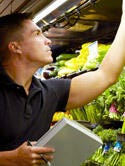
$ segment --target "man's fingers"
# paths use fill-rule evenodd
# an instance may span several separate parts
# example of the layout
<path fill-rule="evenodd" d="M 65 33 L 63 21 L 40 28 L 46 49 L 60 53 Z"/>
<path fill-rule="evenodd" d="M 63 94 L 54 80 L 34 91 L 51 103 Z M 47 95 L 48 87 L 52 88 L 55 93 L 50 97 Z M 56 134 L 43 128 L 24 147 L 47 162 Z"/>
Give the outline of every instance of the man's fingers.
<path fill-rule="evenodd" d="M 55 149 L 54 148 L 46 147 L 39 147 L 33 146 L 32 149 L 34 152 L 39 153 L 45 154 L 46 153 L 54 153 L 55 151 Z"/>

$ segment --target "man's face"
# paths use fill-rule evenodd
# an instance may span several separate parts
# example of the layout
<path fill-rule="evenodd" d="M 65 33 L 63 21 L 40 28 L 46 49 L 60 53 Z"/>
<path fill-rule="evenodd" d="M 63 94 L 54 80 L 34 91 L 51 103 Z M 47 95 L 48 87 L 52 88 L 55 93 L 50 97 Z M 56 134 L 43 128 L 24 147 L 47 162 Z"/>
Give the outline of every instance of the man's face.
<path fill-rule="evenodd" d="M 23 58 L 27 63 L 31 63 L 38 66 L 43 66 L 47 64 L 52 62 L 53 61 L 51 49 L 50 47 L 51 41 L 45 37 L 42 33 L 41 29 L 34 23 L 30 20 L 28 20 L 24 22 L 23 40 L 20 41 L 21 50 L 22 52 Z"/>

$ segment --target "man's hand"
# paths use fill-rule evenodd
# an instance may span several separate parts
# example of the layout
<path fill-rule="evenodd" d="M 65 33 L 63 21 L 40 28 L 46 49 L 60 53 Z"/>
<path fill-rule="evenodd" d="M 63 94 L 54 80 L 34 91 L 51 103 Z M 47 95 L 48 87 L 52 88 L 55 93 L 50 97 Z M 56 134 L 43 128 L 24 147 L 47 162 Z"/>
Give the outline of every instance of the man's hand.
<path fill-rule="evenodd" d="M 20 166 L 40 166 L 41 164 L 45 164 L 45 161 L 41 159 L 40 153 L 41 154 L 43 154 L 48 161 L 51 161 L 53 159 L 53 155 L 51 154 L 56 150 L 52 149 L 54 148 L 44 147 L 28 146 L 27 143 L 27 142 L 24 143 L 19 147 L 15 150 L 16 158 L 15 157 L 16 161 L 15 159 L 17 165 Z"/>

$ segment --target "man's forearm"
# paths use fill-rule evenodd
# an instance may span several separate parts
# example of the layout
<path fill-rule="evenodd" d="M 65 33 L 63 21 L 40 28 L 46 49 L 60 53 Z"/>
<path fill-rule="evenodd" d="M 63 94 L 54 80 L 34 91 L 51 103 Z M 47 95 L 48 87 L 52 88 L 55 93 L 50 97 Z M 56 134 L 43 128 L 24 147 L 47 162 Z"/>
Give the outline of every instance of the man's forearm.
<path fill-rule="evenodd" d="M 120 25 L 114 40 L 112 44 L 110 49 L 109 50 L 102 63 L 100 66 L 100 70 L 102 67 L 102 70 L 106 73 L 107 77 L 110 81 L 110 78 L 112 82 L 115 82 L 117 79 L 123 68 L 125 64 L 125 32 L 124 34 L 125 26 L 125 14 L 123 14 Z"/>

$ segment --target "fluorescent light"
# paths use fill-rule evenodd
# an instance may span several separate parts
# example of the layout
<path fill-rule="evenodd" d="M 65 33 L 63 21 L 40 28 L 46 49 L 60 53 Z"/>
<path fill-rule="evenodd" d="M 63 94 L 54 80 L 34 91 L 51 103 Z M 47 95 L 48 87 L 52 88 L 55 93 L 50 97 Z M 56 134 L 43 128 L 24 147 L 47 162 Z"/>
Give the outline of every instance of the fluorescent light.
<path fill-rule="evenodd" d="M 53 2 L 49 4 L 51 5 L 49 5 L 44 9 L 37 14 L 34 18 L 33 20 L 36 24 L 38 22 L 45 17 L 50 13 L 54 11 L 56 9 L 67 1 L 68 0 L 56 0 Z"/>

